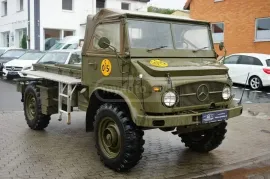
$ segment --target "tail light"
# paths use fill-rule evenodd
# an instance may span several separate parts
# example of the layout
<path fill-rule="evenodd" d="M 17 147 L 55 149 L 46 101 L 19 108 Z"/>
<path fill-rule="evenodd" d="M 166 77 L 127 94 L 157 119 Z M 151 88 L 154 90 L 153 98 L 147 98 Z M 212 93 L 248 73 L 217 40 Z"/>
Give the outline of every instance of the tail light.
<path fill-rule="evenodd" d="M 270 68 L 263 68 L 263 70 L 266 74 L 270 74 Z"/>

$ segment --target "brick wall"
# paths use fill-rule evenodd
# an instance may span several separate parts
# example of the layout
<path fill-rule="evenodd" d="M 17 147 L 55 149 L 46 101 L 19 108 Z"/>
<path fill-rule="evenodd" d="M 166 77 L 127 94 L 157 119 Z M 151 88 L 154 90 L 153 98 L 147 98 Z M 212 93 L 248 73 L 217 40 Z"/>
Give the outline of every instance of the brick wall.
<path fill-rule="evenodd" d="M 224 43 L 227 49 L 228 54 L 244 52 L 263 53 L 270 54 L 270 42 L 255 42 L 255 19 L 263 17 L 270 17 L 270 0 L 226 0 L 219 2 L 214 2 L 214 0 L 192 0 L 191 4 L 190 11 L 191 18 L 203 20 L 206 20 L 210 22 L 224 22 Z M 215 44 L 217 54 L 223 55 L 223 52 L 218 51 L 218 44 Z"/>

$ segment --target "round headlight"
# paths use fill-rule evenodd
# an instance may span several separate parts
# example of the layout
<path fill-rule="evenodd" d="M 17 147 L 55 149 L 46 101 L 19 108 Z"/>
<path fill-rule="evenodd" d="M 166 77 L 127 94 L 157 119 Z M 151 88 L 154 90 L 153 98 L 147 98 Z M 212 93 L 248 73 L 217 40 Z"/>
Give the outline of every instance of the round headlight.
<path fill-rule="evenodd" d="M 175 93 L 170 91 L 171 92 L 166 92 L 163 96 L 163 102 L 167 107 L 171 107 L 174 106 L 177 100 L 177 98 Z"/>
<path fill-rule="evenodd" d="M 222 96 L 224 100 L 228 100 L 231 96 L 231 91 L 230 87 L 227 86 L 226 88 L 225 86 L 222 92 Z"/>

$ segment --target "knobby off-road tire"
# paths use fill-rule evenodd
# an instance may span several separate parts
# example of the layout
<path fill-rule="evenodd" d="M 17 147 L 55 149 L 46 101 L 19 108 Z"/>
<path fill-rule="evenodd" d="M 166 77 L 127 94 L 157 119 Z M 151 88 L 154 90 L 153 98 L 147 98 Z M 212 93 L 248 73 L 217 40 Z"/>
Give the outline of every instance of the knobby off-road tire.
<path fill-rule="evenodd" d="M 35 87 L 33 83 L 27 86 L 24 93 L 24 113 L 26 121 L 29 127 L 34 130 L 42 130 L 47 127 L 50 121 L 50 115 L 46 115 L 42 114 L 41 109 L 41 101 L 40 96 L 39 89 Z"/>
<path fill-rule="evenodd" d="M 101 106 L 97 111 L 96 116 L 95 114 L 94 130 L 97 152 L 105 166 L 119 172 L 123 172 L 128 171 L 136 165 L 142 157 L 144 150 L 143 146 L 145 142 L 143 139 L 144 132 L 137 127 L 126 114 L 122 111 L 120 107 L 112 104 L 107 103 Z"/>
<path fill-rule="evenodd" d="M 225 137 L 226 132 L 227 132 L 226 128 L 227 124 L 226 122 L 223 122 L 213 128 L 201 131 L 192 132 L 192 133 L 181 134 L 178 136 L 182 138 L 182 142 L 184 143 L 187 148 L 188 146 L 191 150 L 202 153 L 206 153 L 216 148 L 221 144 Z"/>

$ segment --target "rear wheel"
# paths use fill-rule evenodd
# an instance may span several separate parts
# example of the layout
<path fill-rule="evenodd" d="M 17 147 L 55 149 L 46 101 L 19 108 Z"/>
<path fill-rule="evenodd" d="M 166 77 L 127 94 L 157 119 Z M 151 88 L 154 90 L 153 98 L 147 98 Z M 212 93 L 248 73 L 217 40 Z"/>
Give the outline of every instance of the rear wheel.
<path fill-rule="evenodd" d="M 105 165 L 110 168 L 120 172 L 129 170 L 135 166 L 139 161 L 142 157 L 144 141 L 143 138 L 143 131 L 137 128 L 137 126 L 125 114 L 119 107 L 112 104 L 103 104 L 98 110 L 95 117 L 95 122 L 94 127 L 95 133 L 96 147 L 101 160 Z"/>
<path fill-rule="evenodd" d="M 178 136 L 182 138 L 182 142 L 185 143 L 185 146 L 190 148 L 192 150 L 198 152 L 202 152 L 202 153 L 211 151 L 218 147 L 221 144 L 225 137 L 226 132 L 227 132 L 226 128 L 227 124 L 226 122 L 223 122 L 213 128 L 205 130 L 188 133 L 184 134 L 181 134 Z"/>
<path fill-rule="evenodd" d="M 29 127 L 34 130 L 42 130 L 48 126 L 50 119 L 50 115 L 46 115 L 42 114 L 41 109 L 41 103 L 39 90 L 32 84 L 31 84 L 26 87 L 24 95 L 24 110 L 25 118 Z"/>
<path fill-rule="evenodd" d="M 249 83 L 250 87 L 254 90 L 258 90 L 258 89 L 262 88 L 262 82 L 260 78 L 256 76 L 254 76 L 250 78 Z"/>

